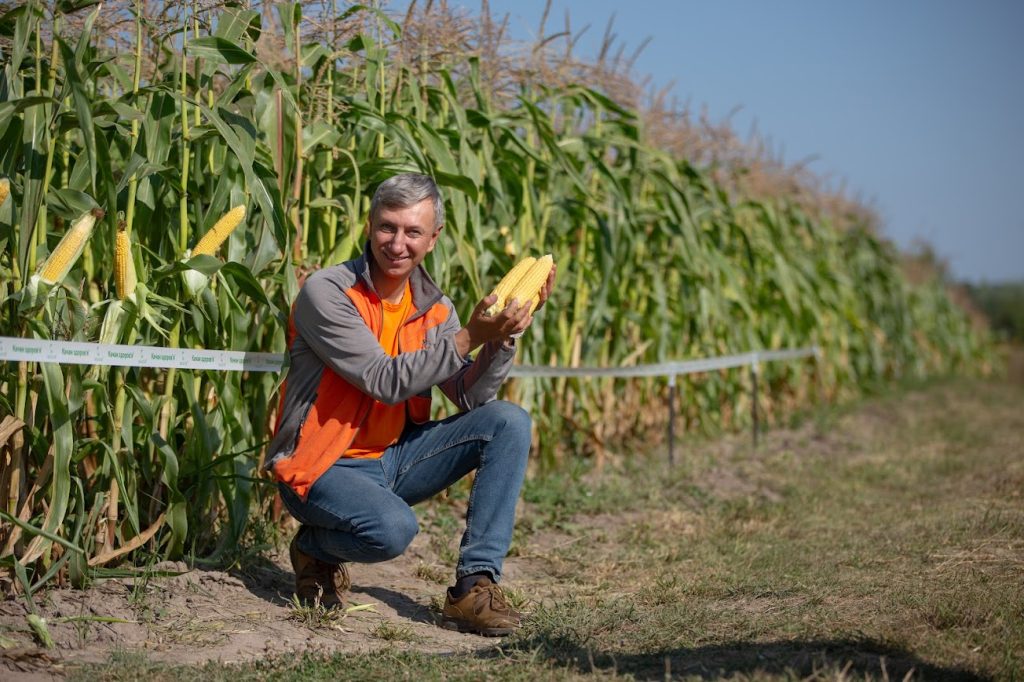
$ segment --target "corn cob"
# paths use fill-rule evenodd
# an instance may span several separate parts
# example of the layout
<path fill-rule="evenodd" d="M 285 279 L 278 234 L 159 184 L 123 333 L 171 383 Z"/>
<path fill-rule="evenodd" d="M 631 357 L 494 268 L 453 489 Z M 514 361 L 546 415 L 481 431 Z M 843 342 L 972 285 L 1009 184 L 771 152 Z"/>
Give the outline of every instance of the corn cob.
<path fill-rule="evenodd" d="M 502 279 L 491 293 L 498 298 L 484 313 L 488 315 L 495 315 L 501 312 L 505 307 L 508 300 L 508 295 L 523 276 L 536 261 L 535 257 L 527 257 L 515 265 Z"/>
<path fill-rule="evenodd" d="M 76 220 L 54 250 L 44 262 L 40 271 L 40 280 L 52 285 L 64 279 L 79 257 L 93 231 L 96 221 L 105 215 L 102 209 L 96 208 L 84 214 Z"/>
<path fill-rule="evenodd" d="M 0 206 L 2 206 L 6 200 L 10 192 L 10 183 L 9 179 L 5 178 L 0 180 Z"/>
<path fill-rule="evenodd" d="M 130 248 L 130 241 L 123 222 L 119 226 L 115 241 L 115 253 L 114 270 L 117 299 L 122 300 L 131 296 L 134 292 L 137 282 L 135 270 Z"/>
<path fill-rule="evenodd" d="M 245 206 L 241 205 L 233 208 L 221 217 L 213 227 L 203 236 L 192 250 L 191 256 L 206 255 L 213 255 L 234 229 L 241 223 L 245 216 Z"/>
<path fill-rule="evenodd" d="M 516 299 L 520 306 L 529 305 L 531 314 L 539 302 L 539 294 L 549 275 L 554 264 L 552 254 L 547 254 L 534 262 L 508 295 L 507 302 Z"/>

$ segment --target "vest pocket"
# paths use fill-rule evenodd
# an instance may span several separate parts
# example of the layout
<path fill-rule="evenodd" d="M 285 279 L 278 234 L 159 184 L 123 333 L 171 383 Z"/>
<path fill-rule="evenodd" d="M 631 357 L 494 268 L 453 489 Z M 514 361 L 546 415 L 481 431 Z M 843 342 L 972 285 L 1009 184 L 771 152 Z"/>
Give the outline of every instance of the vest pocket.
<path fill-rule="evenodd" d="M 429 420 L 430 414 L 431 399 L 429 391 L 425 395 L 421 394 L 408 399 L 407 403 L 408 411 L 408 415 L 411 421 L 416 424 L 422 424 Z"/>

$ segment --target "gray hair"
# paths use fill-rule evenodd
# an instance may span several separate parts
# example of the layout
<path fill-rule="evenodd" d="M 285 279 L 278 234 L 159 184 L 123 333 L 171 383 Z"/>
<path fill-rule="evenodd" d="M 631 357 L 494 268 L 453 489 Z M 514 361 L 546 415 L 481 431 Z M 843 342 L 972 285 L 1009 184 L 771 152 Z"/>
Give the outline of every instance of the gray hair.
<path fill-rule="evenodd" d="M 429 198 L 433 203 L 434 213 L 434 230 L 438 229 L 444 224 L 445 216 L 444 202 L 438 187 L 434 180 L 426 175 L 414 173 L 406 173 L 393 176 L 380 184 L 373 195 L 370 208 L 370 220 L 372 224 L 381 208 L 409 208 Z"/>

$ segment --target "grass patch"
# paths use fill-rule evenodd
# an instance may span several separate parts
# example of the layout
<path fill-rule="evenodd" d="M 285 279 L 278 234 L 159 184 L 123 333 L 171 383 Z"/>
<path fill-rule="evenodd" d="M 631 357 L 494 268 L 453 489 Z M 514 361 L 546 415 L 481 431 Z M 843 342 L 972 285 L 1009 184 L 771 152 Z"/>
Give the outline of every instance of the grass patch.
<path fill-rule="evenodd" d="M 370 631 L 371 636 L 382 641 L 393 642 L 417 642 L 422 641 L 422 637 L 414 633 L 413 629 L 408 624 L 402 623 L 396 623 L 384 620 Z"/>
<path fill-rule="evenodd" d="M 431 564 L 427 564 L 421 561 L 417 566 L 415 573 L 416 577 L 442 585 L 448 584 L 453 578 L 450 569 L 446 569 L 436 565 Z"/>
<path fill-rule="evenodd" d="M 68 679 L 83 682 L 91 682 L 95 680 L 130 681 L 145 679 L 154 682 L 193 682 L 197 679 L 213 682 L 238 682 L 242 680 L 273 680 L 303 682 L 359 681 L 373 679 L 390 680 L 476 682 L 480 680 L 498 679 L 513 682 L 534 682 L 538 680 L 580 680 L 583 674 L 550 661 L 539 660 L 525 653 L 437 656 L 387 647 L 367 654 L 339 654 L 331 656 L 312 654 L 272 656 L 259 661 L 238 665 L 208 664 L 198 667 L 154 663 L 139 655 L 117 654 L 106 664 L 73 669 Z M 616 674 L 597 670 L 600 677 L 619 680 L 628 678 Z"/>
<path fill-rule="evenodd" d="M 302 600 L 296 595 L 292 596 L 289 618 L 313 630 L 324 628 L 339 630 L 343 630 L 342 622 L 353 613 L 368 611 L 373 611 L 373 604 L 355 604 L 344 607 L 327 608 L 317 599 L 311 603 Z"/>

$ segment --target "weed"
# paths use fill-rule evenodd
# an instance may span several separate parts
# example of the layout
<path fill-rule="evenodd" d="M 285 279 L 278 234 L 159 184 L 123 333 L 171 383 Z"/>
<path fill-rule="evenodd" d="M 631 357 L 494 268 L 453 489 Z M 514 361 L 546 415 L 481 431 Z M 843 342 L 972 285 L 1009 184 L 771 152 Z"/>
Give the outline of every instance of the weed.
<path fill-rule="evenodd" d="M 435 501 L 427 506 L 423 524 L 429 538 L 429 543 L 439 562 L 445 565 L 453 566 L 457 563 L 459 555 L 457 538 L 462 524 L 456 515 L 452 505 Z"/>
<path fill-rule="evenodd" d="M 449 571 L 434 565 L 428 564 L 421 561 L 417 566 L 415 570 L 415 575 L 421 579 L 439 584 L 446 584 L 449 579 Z"/>
<path fill-rule="evenodd" d="M 436 535 L 431 538 L 430 546 L 435 552 L 439 561 L 445 564 L 454 566 L 457 563 L 459 555 L 457 545 L 455 540 L 438 535 Z"/>
<path fill-rule="evenodd" d="M 304 602 L 297 595 L 293 595 L 291 603 L 290 619 L 298 622 L 310 629 L 328 628 L 333 629 L 342 629 L 340 624 L 348 614 L 343 608 L 327 608 L 318 599 L 311 603 Z"/>
<path fill-rule="evenodd" d="M 533 603 L 524 591 L 517 588 L 503 586 L 502 591 L 509 605 L 516 610 L 525 613 L 529 611 Z"/>
<path fill-rule="evenodd" d="M 429 606 L 431 611 L 435 614 L 439 615 L 442 613 L 446 600 L 445 594 L 435 594 L 430 597 Z"/>
<path fill-rule="evenodd" d="M 400 624 L 385 620 L 381 622 L 374 628 L 370 631 L 370 635 L 375 638 L 385 641 L 394 642 L 398 641 L 411 642 L 418 642 L 423 640 L 422 636 L 417 635 L 408 624 Z"/>

